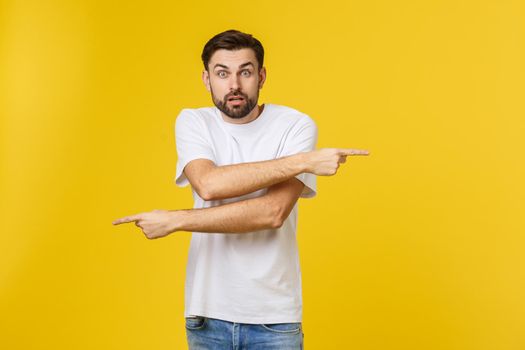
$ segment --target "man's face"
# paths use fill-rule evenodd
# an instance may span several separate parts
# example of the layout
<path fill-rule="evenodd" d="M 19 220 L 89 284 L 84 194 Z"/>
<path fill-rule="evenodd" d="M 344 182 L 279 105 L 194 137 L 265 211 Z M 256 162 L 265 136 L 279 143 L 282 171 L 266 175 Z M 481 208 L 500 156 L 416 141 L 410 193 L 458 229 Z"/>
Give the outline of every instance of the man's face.
<path fill-rule="evenodd" d="M 259 89 L 262 88 L 266 76 L 265 67 L 258 71 L 258 63 L 253 50 L 248 48 L 245 48 L 233 51 L 222 49 L 216 51 L 212 56 L 208 64 L 208 71 L 205 70 L 202 77 L 208 91 L 211 92 L 213 102 L 217 108 L 230 118 L 242 118 L 249 114 L 258 103 Z"/>

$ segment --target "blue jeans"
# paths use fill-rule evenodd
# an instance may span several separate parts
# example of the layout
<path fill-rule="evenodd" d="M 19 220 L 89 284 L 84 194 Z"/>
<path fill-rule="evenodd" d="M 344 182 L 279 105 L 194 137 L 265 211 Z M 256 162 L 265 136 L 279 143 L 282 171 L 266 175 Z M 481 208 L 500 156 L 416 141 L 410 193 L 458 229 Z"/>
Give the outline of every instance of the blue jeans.
<path fill-rule="evenodd" d="M 302 331 L 302 323 L 256 324 L 236 323 L 222 320 L 199 316 L 193 316 L 185 318 L 186 332 L 188 342 L 189 350 L 303 350 L 304 333 Z"/>

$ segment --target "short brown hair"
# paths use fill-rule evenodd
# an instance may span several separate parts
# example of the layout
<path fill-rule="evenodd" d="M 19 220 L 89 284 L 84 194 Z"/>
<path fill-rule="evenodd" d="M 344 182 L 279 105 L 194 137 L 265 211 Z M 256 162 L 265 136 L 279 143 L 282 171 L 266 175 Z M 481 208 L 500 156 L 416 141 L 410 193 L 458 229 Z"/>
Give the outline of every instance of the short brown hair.
<path fill-rule="evenodd" d="M 264 59 L 264 49 L 260 41 L 255 38 L 250 34 L 231 29 L 218 34 L 209 40 L 204 47 L 201 57 L 206 71 L 208 71 L 208 63 L 214 52 L 220 49 L 233 50 L 238 50 L 244 48 L 250 48 L 254 50 L 258 65 L 259 70 L 262 68 Z"/>

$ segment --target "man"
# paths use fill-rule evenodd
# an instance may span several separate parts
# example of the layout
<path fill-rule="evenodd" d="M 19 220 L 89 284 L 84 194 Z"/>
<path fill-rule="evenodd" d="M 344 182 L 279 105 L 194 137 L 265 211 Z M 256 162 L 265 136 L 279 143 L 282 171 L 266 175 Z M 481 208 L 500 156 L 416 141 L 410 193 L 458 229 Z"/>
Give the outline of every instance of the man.
<path fill-rule="evenodd" d="M 156 210 L 115 220 L 114 224 L 133 222 L 142 229 L 148 238 L 158 238 L 177 231 L 192 231 L 192 235 L 186 275 L 185 296 L 186 331 L 190 350 L 205 349 L 303 349 L 301 276 L 296 238 L 298 197 L 313 197 L 316 193 L 316 175 L 334 175 L 348 155 L 368 155 L 367 151 L 334 148 L 315 150 L 318 129 L 310 117 L 292 108 L 273 104 L 258 105 L 258 96 L 266 78 L 266 70 L 263 65 L 264 51 L 260 42 L 250 35 L 232 29 L 213 36 L 205 46 L 202 55 L 204 67 L 202 78 L 215 106 L 182 110 L 176 120 L 176 139 L 178 158 L 175 182 L 180 186 L 191 184 L 195 204 L 193 210 Z"/>

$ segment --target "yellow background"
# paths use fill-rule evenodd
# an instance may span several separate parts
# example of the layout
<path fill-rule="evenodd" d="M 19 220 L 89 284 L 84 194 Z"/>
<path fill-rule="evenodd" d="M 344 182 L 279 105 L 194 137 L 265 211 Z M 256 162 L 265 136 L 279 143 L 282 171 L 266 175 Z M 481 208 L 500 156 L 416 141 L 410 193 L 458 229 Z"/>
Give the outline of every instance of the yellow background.
<path fill-rule="evenodd" d="M 524 153 L 525 7 L 523 1 L 271 1 L 260 2 L 16 1 L 0 1 L 0 139 L 1 143 L 0 212 L 0 349 L 185 349 L 183 285 L 190 234 L 182 231 L 158 240 L 147 240 L 135 225 L 111 226 L 112 219 L 154 209 L 179 209 L 193 206 L 189 188 L 180 189 L 173 183 L 176 161 L 173 126 L 180 109 L 212 105 L 200 78 L 202 46 L 214 34 L 232 27 L 255 35 L 265 46 L 268 78 L 259 101 L 287 105 L 309 114 L 319 126 L 319 147 L 345 147 L 369 149 L 372 156 L 351 158 L 334 177 L 318 178 L 318 197 L 300 200 L 299 241 L 303 275 L 305 348 L 310 349 L 398 349 L 525 350 L 525 214 Z"/>

